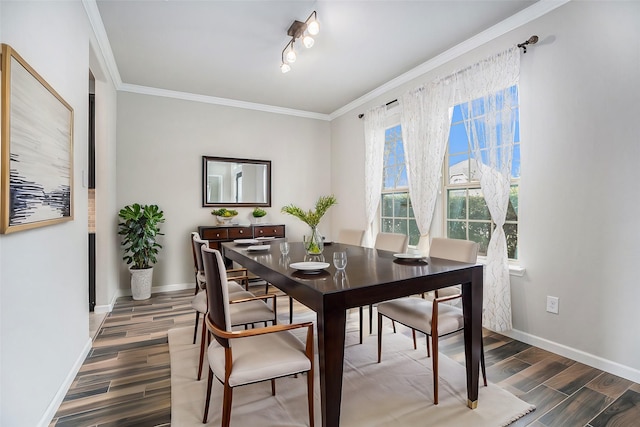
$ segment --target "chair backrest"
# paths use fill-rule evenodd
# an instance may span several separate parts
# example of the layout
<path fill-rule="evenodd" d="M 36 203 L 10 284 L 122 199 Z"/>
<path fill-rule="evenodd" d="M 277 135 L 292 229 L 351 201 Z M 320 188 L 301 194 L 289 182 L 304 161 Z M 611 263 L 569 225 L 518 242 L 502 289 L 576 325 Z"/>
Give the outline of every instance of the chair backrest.
<path fill-rule="evenodd" d="M 190 235 L 190 244 L 191 246 L 194 265 L 194 269 L 199 272 L 198 264 L 197 260 L 199 251 L 199 245 L 197 249 L 194 243 L 194 239 L 196 238 L 200 239 L 200 236 L 198 232 L 191 232 Z"/>
<path fill-rule="evenodd" d="M 192 236 L 192 242 L 193 246 L 196 257 L 196 267 L 199 272 L 203 272 L 204 270 L 202 255 L 200 249 L 203 245 L 208 247 L 209 244 L 208 241 L 200 239 L 199 236 Z"/>
<path fill-rule="evenodd" d="M 377 234 L 374 246 L 374 248 L 377 249 L 395 252 L 396 253 L 404 253 L 406 250 L 408 242 L 408 236 L 403 234 L 391 233 L 384 233 L 382 232 Z"/>
<path fill-rule="evenodd" d="M 477 263 L 478 244 L 475 242 L 467 240 L 442 238 L 433 238 L 430 247 L 429 256 L 432 257 L 467 263 Z"/>
<path fill-rule="evenodd" d="M 356 229 L 341 229 L 338 235 L 337 242 L 340 243 L 353 245 L 360 246 L 362 245 L 362 241 L 365 231 Z"/>
<path fill-rule="evenodd" d="M 225 266 L 221 255 L 219 251 L 203 245 L 201 251 L 207 283 L 207 293 L 208 311 L 207 316 L 211 323 L 221 330 L 231 332 L 231 324 L 229 310 L 229 298 Z M 228 340 L 217 336 L 214 333 L 214 336 L 221 346 L 229 347 Z"/>

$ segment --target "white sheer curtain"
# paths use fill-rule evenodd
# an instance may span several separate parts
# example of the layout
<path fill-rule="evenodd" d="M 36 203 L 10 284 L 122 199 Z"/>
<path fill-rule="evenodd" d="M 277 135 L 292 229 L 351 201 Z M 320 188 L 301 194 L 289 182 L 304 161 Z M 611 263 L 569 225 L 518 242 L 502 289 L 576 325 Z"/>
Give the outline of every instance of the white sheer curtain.
<path fill-rule="evenodd" d="M 428 84 L 404 94 L 399 100 L 401 107 L 401 121 L 402 135 L 405 152 L 405 162 L 408 176 L 409 192 L 417 225 L 421 235 L 427 239 L 433 217 L 435 205 L 441 184 L 441 173 L 448 140 L 451 120 L 450 107 L 453 101 L 453 86 L 449 80 L 441 80 Z"/>
<path fill-rule="evenodd" d="M 373 222 L 376 218 L 377 209 L 380 202 L 382 185 L 384 156 L 385 132 L 386 106 L 375 107 L 365 112 L 364 121 L 365 151 L 365 210 L 367 228 L 363 244 L 370 247 L 373 246 L 374 238 L 372 231 Z"/>
<path fill-rule="evenodd" d="M 484 285 L 484 326 L 498 332 L 512 329 L 512 323 L 509 268 L 506 237 L 503 228 L 509 203 L 512 157 L 517 116 L 517 85 L 519 77 L 520 59 L 520 49 L 515 47 L 476 64 L 456 74 L 458 94 L 464 99 L 461 108 L 474 157 L 477 163 L 482 191 L 495 226 L 488 246 Z"/>

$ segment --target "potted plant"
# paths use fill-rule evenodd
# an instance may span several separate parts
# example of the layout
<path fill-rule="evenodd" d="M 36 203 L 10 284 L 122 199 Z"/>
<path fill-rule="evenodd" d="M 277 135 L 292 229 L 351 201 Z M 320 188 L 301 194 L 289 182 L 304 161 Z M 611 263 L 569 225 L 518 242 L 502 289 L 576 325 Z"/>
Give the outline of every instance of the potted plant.
<path fill-rule="evenodd" d="M 304 236 L 303 240 L 304 242 L 306 252 L 310 255 L 317 255 L 321 254 L 324 248 L 323 238 L 317 229 L 318 224 L 323 216 L 329 208 L 338 203 L 334 195 L 329 196 L 322 196 L 317 200 L 314 212 L 311 210 L 305 211 L 298 207 L 292 204 L 285 206 L 280 210 L 283 212 L 295 216 L 311 227 L 311 232 L 310 236 Z"/>
<path fill-rule="evenodd" d="M 122 236 L 121 244 L 124 248 L 124 254 L 123 259 L 129 267 L 131 275 L 131 287 L 134 300 L 148 299 L 151 294 L 151 289 L 153 266 L 157 261 L 156 255 L 162 247 L 156 240 L 157 236 L 162 234 L 159 228 L 159 224 L 165 222 L 163 211 L 156 205 L 141 205 L 137 203 L 126 206 L 119 211 L 119 227 L 118 234 Z"/>
<path fill-rule="evenodd" d="M 267 211 L 259 207 L 255 207 L 253 211 L 252 210 L 252 215 L 255 223 L 259 223 L 261 222 L 263 217 L 267 215 Z"/>
<path fill-rule="evenodd" d="M 232 209 L 221 208 L 212 210 L 211 214 L 217 217 L 218 222 L 221 224 L 229 224 L 234 217 L 238 215 L 238 211 Z"/>

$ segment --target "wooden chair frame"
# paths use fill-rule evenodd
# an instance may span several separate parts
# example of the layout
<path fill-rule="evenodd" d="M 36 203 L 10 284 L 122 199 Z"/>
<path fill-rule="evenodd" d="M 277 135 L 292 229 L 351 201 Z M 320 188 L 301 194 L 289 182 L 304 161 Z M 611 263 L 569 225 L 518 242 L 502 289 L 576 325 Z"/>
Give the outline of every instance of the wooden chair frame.
<path fill-rule="evenodd" d="M 307 328 L 305 348 L 305 355 L 309 358 L 310 364 L 310 370 L 298 373 L 307 372 L 307 385 L 309 422 L 310 427 L 314 427 L 314 400 L 313 396 L 314 382 L 314 345 L 313 322 L 307 322 L 298 324 L 280 325 L 275 325 L 268 327 L 228 332 L 220 329 L 213 324 L 207 315 L 206 317 L 206 326 L 208 331 L 215 336 L 221 338 L 222 342 L 227 341 L 227 345 L 224 346 L 225 350 L 225 376 L 224 380 L 218 379 L 223 385 L 224 389 L 223 396 L 222 427 L 228 427 L 230 424 L 233 393 L 233 387 L 229 386 L 229 378 L 233 369 L 233 355 L 231 346 L 229 340 L 240 338 L 267 334 L 303 328 Z M 210 367 L 209 371 L 207 389 L 203 419 L 203 423 L 207 422 L 213 378 L 213 372 Z M 275 378 L 271 378 L 272 395 L 276 394 L 275 385 Z"/>
<path fill-rule="evenodd" d="M 438 404 L 438 349 L 438 341 L 440 337 L 451 335 L 463 331 L 463 327 L 446 334 L 438 335 L 438 316 L 439 310 L 438 306 L 442 303 L 462 298 L 462 294 L 433 298 L 432 305 L 431 330 L 419 330 L 426 335 L 427 356 L 432 358 L 433 383 L 434 391 L 434 404 Z M 378 313 L 378 363 L 381 362 L 382 334 L 382 320 L 383 314 Z M 480 360 L 482 376 L 483 376 L 484 386 L 487 386 L 486 370 L 485 366 L 484 349 L 482 342 Z M 404 325 L 412 329 L 412 334 L 414 349 L 417 349 L 416 330 L 412 326 Z M 431 355 L 430 346 L 430 339 L 431 344 L 433 355 Z"/>

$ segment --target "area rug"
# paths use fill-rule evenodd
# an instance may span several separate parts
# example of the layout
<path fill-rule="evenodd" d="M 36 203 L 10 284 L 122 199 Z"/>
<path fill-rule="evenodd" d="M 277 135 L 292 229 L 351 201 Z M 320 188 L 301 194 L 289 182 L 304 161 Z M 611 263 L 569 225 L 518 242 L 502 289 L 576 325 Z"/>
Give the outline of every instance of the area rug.
<path fill-rule="evenodd" d="M 536 408 L 494 384 L 485 387 L 480 384 L 478 406 L 474 411 L 467 407 L 465 371 L 463 366 L 440 353 L 439 404 L 433 405 L 431 359 L 426 357 L 424 347 L 413 350 L 411 338 L 384 329 L 382 363 L 377 364 L 377 335 L 366 336 L 363 344 L 358 344 L 358 329 L 348 328 L 344 367 L 341 418 L 341 427 L 367 427 L 378 426 L 499 427 L 508 425 Z M 308 426 L 306 395 L 306 377 L 300 376 L 276 380 L 277 394 L 272 396 L 269 382 L 244 386 L 234 389 L 231 425 L 256 427 L 273 426 Z M 193 328 L 188 327 L 169 330 L 169 342 L 171 366 L 171 401 L 172 427 L 201 427 L 208 369 L 205 364 L 202 381 L 196 381 L 199 344 L 192 344 Z M 219 426 L 222 397 L 222 385 L 214 380 L 208 422 L 205 426 Z M 315 424 L 321 425 L 319 381 L 316 372 L 315 393 Z"/>

